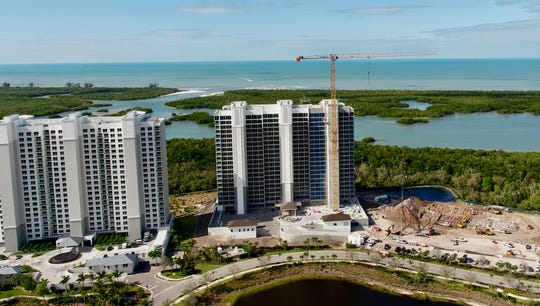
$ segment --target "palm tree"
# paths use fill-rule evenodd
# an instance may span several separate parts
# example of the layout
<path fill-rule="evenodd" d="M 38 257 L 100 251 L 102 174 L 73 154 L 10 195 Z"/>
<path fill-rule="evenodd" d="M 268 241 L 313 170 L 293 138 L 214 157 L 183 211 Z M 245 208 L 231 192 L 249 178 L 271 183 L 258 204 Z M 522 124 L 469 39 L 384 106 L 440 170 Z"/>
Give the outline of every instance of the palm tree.
<path fill-rule="evenodd" d="M 157 249 L 154 249 L 148 253 L 148 255 L 151 259 L 155 260 L 156 266 L 157 264 L 157 259 L 161 257 L 162 253 L 162 251 Z"/>
<path fill-rule="evenodd" d="M 289 256 L 288 255 L 287 260 L 289 264 L 292 262 L 293 258 L 293 256 Z"/>
<path fill-rule="evenodd" d="M 68 284 L 70 280 L 70 276 L 69 275 L 65 275 L 63 276 L 62 277 L 62 281 L 61 279 L 60 284 L 64 285 L 65 287 L 66 294 L 68 291 Z"/>
<path fill-rule="evenodd" d="M 82 287 L 85 287 L 85 281 L 88 279 L 90 275 L 83 273 L 85 272 L 80 272 L 82 273 L 78 274 L 77 279 L 76 281 L 80 284 L 82 284 Z"/>
<path fill-rule="evenodd" d="M 308 237 L 305 241 L 304 239 L 304 242 L 303 242 L 307 250 L 308 249 L 310 248 L 310 243 L 311 241 Z"/>
<path fill-rule="evenodd" d="M 97 280 L 103 282 L 107 275 L 106 271 L 104 270 L 99 272 L 98 272 L 96 276 L 97 276 Z"/>
<path fill-rule="evenodd" d="M 38 284 L 35 290 L 35 293 L 41 296 L 42 296 L 43 301 L 45 301 L 45 295 L 49 293 L 50 293 L 50 291 L 48 287 L 48 280 L 46 279 L 42 279 Z"/>
<path fill-rule="evenodd" d="M 88 281 L 89 279 L 92 283 L 92 285 L 93 285 L 96 279 L 96 275 L 95 273 L 91 273 L 87 275 Z"/>
<path fill-rule="evenodd" d="M 116 280 L 114 281 L 118 282 L 119 277 L 124 273 L 117 270 L 114 270 L 111 274 L 111 276 Z"/>

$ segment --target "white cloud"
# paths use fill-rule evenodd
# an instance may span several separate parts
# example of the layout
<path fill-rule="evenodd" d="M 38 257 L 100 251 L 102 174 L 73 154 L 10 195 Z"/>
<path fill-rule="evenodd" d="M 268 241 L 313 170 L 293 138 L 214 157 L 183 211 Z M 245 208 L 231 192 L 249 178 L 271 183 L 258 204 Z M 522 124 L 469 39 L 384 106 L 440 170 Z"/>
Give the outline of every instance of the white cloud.
<path fill-rule="evenodd" d="M 505 44 L 510 41 L 519 40 L 537 40 L 537 36 L 540 31 L 540 19 L 531 19 L 529 20 L 522 20 L 498 23 L 490 23 L 467 27 L 462 27 L 442 29 L 431 31 L 434 35 L 444 38 L 457 39 L 477 39 L 481 40 L 496 39 Z"/>
<path fill-rule="evenodd" d="M 495 0 L 495 4 L 502 5 L 521 5 L 522 8 L 532 13 L 539 13 L 540 11 L 540 0 Z"/>
<path fill-rule="evenodd" d="M 231 8 L 219 7 L 193 7 L 189 6 L 191 7 L 179 7 L 177 10 L 180 12 L 188 13 L 203 14 L 237 14 L 246 12 L 246 10 L 240 9 Z"/>

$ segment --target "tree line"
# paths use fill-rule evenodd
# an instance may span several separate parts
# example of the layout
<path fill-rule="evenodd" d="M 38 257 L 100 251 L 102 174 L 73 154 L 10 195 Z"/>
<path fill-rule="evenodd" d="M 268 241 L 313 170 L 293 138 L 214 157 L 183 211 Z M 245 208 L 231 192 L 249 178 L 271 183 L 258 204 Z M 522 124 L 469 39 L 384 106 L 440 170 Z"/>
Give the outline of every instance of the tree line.
<path fill-rule="evenodd" d="M 473 91 L 451 90 L 338 90 L 337 95 L 339 100 L 354 108 L 357 116 L 367 116 L 421 118 L 427 117 L 436 118 L 451 115 L 455 113 L 496 112 L 505 114 L 529 112 L 540 116 L 540 91 Z M 215 95 L 203 97 L 197 97 L 169 102 L 165 105 L 182 109 L 207 108 L 218 109 L 232 101 L 246 101 L 251 104 L 273 104 L 282 99 L 291 99 L 295 104 L 307 103 L 317 103 L 321 100 L 330 98 L 328 90 L 269 90 L 247 89 L 226 91 L 223 95 Z M 408 107 L 403 101 L 412 101 L 423 102 L 431 104 L 426 110 L 414 109 Z"/>
<path fill-rule="evenodd" d="M 432 148 L 414 148 L 377 145 L 367 141 L 357 141 L 355 147 L 355 177 L 357 191 L 375 188 L 401 186 L 404 179 L 407 186 L 429 184 L 448 185 L 459 191 L 465 200 L 488 204 L 495 204 L 522 209 L 540 211 L 540 152 L 513 152 L 464 149 Z M 168 141 L 169 187 L 171 194 L 181 194 L 195 191 L 212 190 L 216 189 L 215 155 L 214 150 L 215 144 L 213 139 L 173 139 Z"/>
<path fill-rule="evenodd" d="M 355 160 L 356 188 L 360 189 L 393 186 L 400 186 L 404 178 L 407 185 L 437 184 L 452 186 L 461 193 L 465 200 L 488 204 L 495 204 L 523 209 L 540 211 L 540 153 L 534 152 L 512 152 L 463 149 L 431 148 L 415 148 L 375 145 L 363 142 L 357 142 L 355 149 Z"/>
<path fill-rule="evenodd" d="M 154 98 L 163 95 L 178 91 L 177 89 L 171 88 L 152 87 L 142 88 L 115 88 L 93 87 L 75 87 L 70 87 L 0 87 L 0 117 L 12 114 L 27 114 L 37 116 L 51 115 L 63 112 L 85 110 L 91 107 L 100 106 L 92 102 L 92 100 L 133 100 Z"/>

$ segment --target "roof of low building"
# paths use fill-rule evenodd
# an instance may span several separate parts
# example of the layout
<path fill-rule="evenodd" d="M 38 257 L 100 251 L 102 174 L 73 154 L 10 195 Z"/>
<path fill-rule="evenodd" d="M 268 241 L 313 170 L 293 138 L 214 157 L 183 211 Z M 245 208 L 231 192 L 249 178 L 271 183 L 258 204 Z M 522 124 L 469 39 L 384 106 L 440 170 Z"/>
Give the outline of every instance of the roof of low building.
<path fill-rule="evenodd" d="M 21 272 L 21 266 L 8 266 L 6 267 L 0 267 L 0 275 L 12 275 L 17 274 Z"/>
<path fill-rule="evenodd" d="M 137 263 L 137 255 L 135 254 L 119 254 L 121 255 L 116 255 L 111 257 L 107 257 L 92 259 L 88 261 L 87 266 L 109 266 L 120 265 L 124 264 Z"/>
<path fill-rule="evenodd" d="M 281 204 L 280 205 L 280 209 L 283 210 L 296 210 L 298 206 L 296 203 L 292 202 L 285 202 Z"/>
<path fill-rule="evenodd" d="M 322 220 L 325 222 L 334 221 L 342 221 L 351 220 L 351 219 L 350 215 L 341 213 L 335 213 L 337 214 L 333 214 L 322 216 Z"/>
<path fill-rule="evenodd" d="M 61 238 L 57 239 L 56 244 L 57 247 L 59 248 L 70 247 L 74 247 L 78 246 L 82 244 L 84 240 L 83 237 L 63 237 L 65 238 Z"/>
<path fill-rule="evenodd" d="M 227 227 L 238 227 L 251 226 L 255 226 L 257 225 L 257 221 L 252 219 L 235 219 L 237 220 L 232 220 L 227 223 Z"/>

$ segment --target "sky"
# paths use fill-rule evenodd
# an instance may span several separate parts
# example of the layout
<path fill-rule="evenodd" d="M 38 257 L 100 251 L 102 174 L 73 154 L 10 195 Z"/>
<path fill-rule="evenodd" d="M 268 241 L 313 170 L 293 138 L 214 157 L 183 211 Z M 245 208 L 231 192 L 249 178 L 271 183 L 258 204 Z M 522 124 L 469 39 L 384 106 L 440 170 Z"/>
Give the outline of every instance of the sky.
<path fill-rule="evenodd" d="M 98 0 L 88 1 L 66 0 L 0 0 L 0 64 L 46 63 L 206 61 L 269 60 L 288 60 L 300 55 L 339 53 L 398 52 L 435 51 L 438 58 L 540 58 L 540 0 L 441 0 L 407 1 L 365 0 L 361 1 L 275 0 L 208 0 L 186 1 L 158 0 Z"/>

